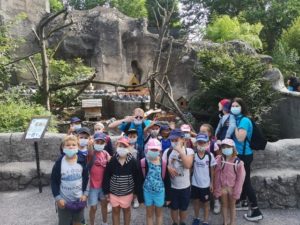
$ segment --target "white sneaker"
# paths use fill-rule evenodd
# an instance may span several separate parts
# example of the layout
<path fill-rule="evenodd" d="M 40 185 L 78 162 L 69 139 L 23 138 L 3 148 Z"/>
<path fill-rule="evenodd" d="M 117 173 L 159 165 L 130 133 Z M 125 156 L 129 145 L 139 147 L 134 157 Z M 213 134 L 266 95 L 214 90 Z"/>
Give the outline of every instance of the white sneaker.
<path fill-rule="evenodd" d="M 215 199 L 214 204 L 214 209 L 213 210 L 214 214 L 219 214 L 221 210 L 221 205 L 219 199 Z"/>
<path fill-rule="evenodd" d="M 139 203 L 137 199 L 136 198 L 134 199 L 133 208 L 138 208 L 139 207 Z"/>
<path fill-rule="evenodd" d="M 112 212 L 112 207 L 110 203 L 108 203 L 107 206 L 107 212 L 110 213 Z"/>

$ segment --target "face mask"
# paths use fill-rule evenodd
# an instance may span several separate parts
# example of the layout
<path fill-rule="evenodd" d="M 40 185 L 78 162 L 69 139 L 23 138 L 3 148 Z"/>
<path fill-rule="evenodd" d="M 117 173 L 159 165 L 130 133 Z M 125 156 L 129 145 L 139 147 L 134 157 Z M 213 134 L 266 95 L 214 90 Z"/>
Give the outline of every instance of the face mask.
<path fill-rule="evenodd" d="M 159 133 L 159 130 L 151 130 L 151 136 L 153 137 L 157 137 Z"/>
<path fill-rule="evenodd" d="M 176 148 L 176 147 L 178 143 L 179 142 L 171 142 L 171 144 L 172 148 Z"/>
<path fill-rule="evenodd" d="M 104 149 L 105 145 L 105 144 L 100 145 L 102 144 L 94 144 L 94 147 L 95 151 L 102 151 Z"/>
<path fill-rule="evenodd" d="M 197 150 L 202 152 L 206 151 L 206 146 L 197 146 Z"/>
<path fill-rule="evenodd" d="M 222 153 L 226 156 L 231 156 L 233 153 L 233 149 L 231 148 L 224 148 L 223 150 L 222 148 Z"/>
<path fill-rule="evenodd" d="M 119 147 L 117 149 L 117 154 L 121 157 L 125 157 L 128 153 L 128 149 L 127 148 Z"/>
<path fill-rule="evenodd" d="M 137 141 L 137 137 L 135 138 L 129 138 L 129 143 L 132 145 L 136 143 Z"/>
<path fill-rule="evenodd" d="M 80 146 L 83 147 L 87 146 L 88 144 L 88 139 L 80 139 L 79 142 Z"/>
<path fill-rule="evenodd" d="M 73 129 L 77 130 L 81 128 L 82 127 L 81 124 L 76 124 L 72 126 L 75 128 Z"/>
<path fill-rule="evenodd" d="M 190 139 L 191 138 L 191 134 L 189 133 L 185 133 L 184 136 L 185 139 Z"/>
<path fill-rule="evenodd" d="M 78 150 L 79 149 L 73 150 L 75 149 L 70 149 L 64 148 L 63 151 L 66 156 L 70 158 L 71 158 L 75 155 L 77 154 Z"/>
<path fill-rule="evenodd" d="M 134 119 L 134 123 L 135 125 L 139 125 L 142 124 L 143 121 L 142 120 Z"/>
<path fill-rule="evenodd" d="M 159 155 L 161 153 L 158 151 L 154 151 L 148 150 L 147 155 L 148 158 L 152 160 L 156 159 Z"/>
<path fill-rule="evenodd" d="M 231 107 L 231 113 L 234 115 L 239 115 L 241 112 L 241 107 Z"/>

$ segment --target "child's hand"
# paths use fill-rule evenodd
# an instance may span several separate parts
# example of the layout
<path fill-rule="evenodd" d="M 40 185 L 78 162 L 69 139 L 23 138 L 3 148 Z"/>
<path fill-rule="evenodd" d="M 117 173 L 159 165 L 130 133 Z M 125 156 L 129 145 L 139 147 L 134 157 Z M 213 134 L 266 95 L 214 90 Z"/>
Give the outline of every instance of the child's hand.
<path fill-rule="evenodd" d="M 80 197 L 80 201 L 84 202 L 87 201 L 87 196 L 85 195 L 83 195 Z"/>
<path fill-rule="evenodd" d="M 110 202 L 110 200 L 109 195 L 107 195 L 105 196 L 108 203 Z"/>
<path fill-rule="evenodd" d="M 210 186 L 210 191 L 212 194 L 214 190 L 213 185 L 212 183 Z"/>
<path fill-rule="evenodd" d="M 172 201 L 166 201 L 165 204 L 167 206 L 169 206 L 171 202 Z"/>
<path fill-rule="evenodd" d="M 171 177 L 173 178 L 177 176 L 178 176 L 178 174 L 176 170 L 177 169 L 171 168 L 173 167 L 168 167 L 168 171 Z"/>
<path fill-rule="evenodd" d="M 65 207 L 65 201 L 62 199 L 61 199 L 57 201 L 57 206 L 62 209 L 66 208 Z"/>

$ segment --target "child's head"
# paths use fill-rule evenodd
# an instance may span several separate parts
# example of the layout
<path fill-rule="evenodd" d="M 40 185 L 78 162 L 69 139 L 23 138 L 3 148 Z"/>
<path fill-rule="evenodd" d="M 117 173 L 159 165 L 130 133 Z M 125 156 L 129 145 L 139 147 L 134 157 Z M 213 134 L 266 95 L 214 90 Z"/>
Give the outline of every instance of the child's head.
<path fill-rule="evenodd" d="M 184 137 L 184 133 L 179 129 L 177 128 L 175 129 L 170 132 L 169 139 L 171 140 L 171 144 L 173 148 L 174 148 L 179 145 L 183 145 L 184 141 L 185 141 Z"/>
<path fill-rule="evenodd" d="M 105 127 L 101 122 L 97 122 L 94 126 L 94 133 L 101 132 L 103 133 L 105 128 Z"/>
<path fill-rule="evenodd" d="M 159 134 L 161 126 L 159 122 L 155 122 L 152 126 L 151 124 L 150 131 L 151 137 L 156 138 Z"/>
<path fill-rule="evenodd" d="M 208 136 L 209 140 L 212 138 L 214 131 L 213 127 L 209 124 L 202 124 L 200 127 L 200 133 L 205 134 Z"/>
<path fill-rule="evenodd" d="M 231 103 L 229 99 L 222 99 L 218 104 L 219 111 L 222 111 L 224 113 L 230 113 L 230 109 Z"/>
<path fill-rule="evenodd" d="M 159 158 L 162 148 L 161 142 L 158 139 L 154 138 L 150 138 L 147 144 L 147 156 L 150 160 L 154 160 L 157 159 L 158 156 Z"/>
<path fill-rule="evenodd" d="M 87 147 L 89 139 L 91 134 L 90 129 L 86 127 L 84 127 L 80 128 L 77 132 L 77 134 L 79 141 L 79 145 L 82 149 L 83 148 Z"/>
<path fill-rule="evenodd" d="M 208 135 L 204 133 L 199 133 L 198 135 L 197 133 L 196 139 L 196 143 L 197 151 L 202 152 L 202 153 L 206 151 L 208 147 L 209 139 Z"/>
<path fill-rule="evenodd" d="M 128 137 L 130 145 L 135 145 L 137 141 L 138 136 L 137 134 L 137 130 L 133 128 L 131 128 L 126 132 L 126 136 Z"/>
<path fill-rule="evenodd" d="M 77 154 L 79 145 L 78 138 L 76 136 L 72 135 L 68 135 L 64 138 L 62 148 L 63 146 L 63 153 L 67 156 L 65 157 L 71 158 Z"/>
<path fill-rule="evenodd" d="M 221 142 L 221 146 L 222 154 L 226 157 L 236 156 L 237 154 L 234 141 L 231 139 L 225 139 Z"/>
<path fill-rule="evenodd" d="M 171 130 L 171 128 L 167 125 L 162 125 L 160 131 L 161 136 L 165 139 L 169 137 Z"/>
<path fill-rule="evenodd" d="M 81 128 L 81 119 L 80 119 L 77 117 L 72 117 L 70 120 L 70 127 L 72 127 L 76 130 Z"/>
<path fill-rule="evenodd" d="M 183 124 L 180 128 L 181 130 L 184 134 L 184 138 L 186 139 L 190 139 L 191 137 L 191 127 L 187 124 Z"/>
<path fill-rule="evenodd" d="M 124 137 L 119 138 L 116 145 L 116 150 L 119 157 L 122 158 L 127 157 L 127 155 L 129 152 L 129 148 L 130 144 L 129 142 L 129 138 L 128 138 L 124 136 Z"/>
<path fill-rule="evenodd" d="M 100 133 L 95 133 L 95 135 L 93 137 L 94 141 L 94 145 L 93 146 L 95 151 L 100 151 L 104 150 L 104 149 L 106 142 L 106 135 L 103 133 L 98 132 Z"/>
<path fill-rule="evenodd" d="M 142 124 L 144 119 L 145 114 L 143 109 L 139 108 L 135 108 L 137 109 L 134 109 L 133 113 L 134 119 L 134 124 L 137 125 Z"/>

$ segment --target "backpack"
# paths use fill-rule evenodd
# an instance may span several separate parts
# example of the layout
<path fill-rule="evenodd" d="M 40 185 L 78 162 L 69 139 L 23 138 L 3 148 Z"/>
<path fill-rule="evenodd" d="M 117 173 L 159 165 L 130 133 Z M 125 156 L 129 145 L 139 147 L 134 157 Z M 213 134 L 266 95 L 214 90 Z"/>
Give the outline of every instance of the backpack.
<path fill-rule="evenodd" d="M 145 179 L 146 175 L 147 177 L 148 169 L 148 163 L 146 159 L 144 158 L 140 160 L 142 172 Z M 163 174 L 161 174 L 163 181 L 166 175 L 167 162 L 163 160 L 161 160 L 161 173 Z"/>
<path fill-rule="evenodd" d="M 241 160 L 237 157 L 235 158 L 233 163 L 235 164 L 233 165 L 235 174 L 237 175 L 237 170 L 238 164 L 239 164 Z M 225 163 L 224 162 L 223 163 L 224 159 L 222 155 L 221 162 L 222 162 L 221 167 L 222 172 L 224 168 L 225 167 Z"/>
<path fill-rule="evenodd" d="M 215 149 L 214 151 L 215 144 L 216 142 L 212 140 L 210 140 L 210 147 L 209 145 L 210 153 L 211 153 L 215 155 Z"/>
<path fill-rule="evenodd" d="M 127 124 L 126 124 L 123 132 L 126 134 L 131 126 L 132 122 L 127 122 Z M 142 129 L 143 131 L 146 126 L 145 122 L 143 120 L 142 125 Z M 133 124 L 136 128 L 136 125 L 134 123 Z"/>
<path fill-rule="evenodd" d="M 91 171 L 91 169 L 93 166 L 96 159 L 96 153 L 94 152 L 91 160 L 87 163 L 87 167 L 88 171 Z M 104 153 L 106 154 L 106 158 L 108 158 L 109 153 L 108 152 Z"/>
<path fill-rule="evenodd" d="M 241 120 L 244 118 L 246 118 L 250 119 L 250 120 L 252 124 L 253 129 L 251 139 L 249 140 L 247 136 L 244 142 L 243 151 L 243 155 L 245 155 L 246 143 L 248 140 L 251 149 L 256 150 L 264 150 L 266 146 L 267 142 L 267 141 L 261 130 L 253 120 L 249 118 L 247 117 L 242 117 Z"/>
<path fill-rule="evenodd" d="M 221 122 L 221 126 L 217 134 L 216 135 L 218 140 L 224 140 L 226 136 L 227 131 L 229 127 L 229 126 L 230 114 L 226 120 L 225 120 L 223 124 Z"/>

